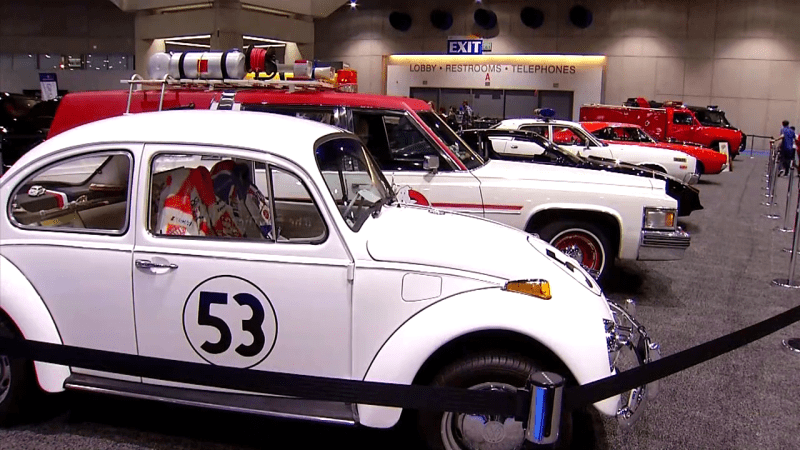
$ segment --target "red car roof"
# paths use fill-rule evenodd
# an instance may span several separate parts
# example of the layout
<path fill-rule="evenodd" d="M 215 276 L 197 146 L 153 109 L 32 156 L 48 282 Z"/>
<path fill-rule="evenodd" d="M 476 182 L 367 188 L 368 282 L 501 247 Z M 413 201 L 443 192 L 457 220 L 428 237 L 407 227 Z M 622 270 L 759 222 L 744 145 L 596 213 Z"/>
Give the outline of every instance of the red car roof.
<path fill-rule="evenodd" d="M 630 127 L 643 129 L 640 125 L 627 123 L 614 122 L 592 121 L 583 121 L 579 123 L 588 131 L 592 132 L 596 131 L 600 129 L 608 127 L 617 128 Z"/>
<path fill-rule="evenodd" d="M 325 91 L 301 91 L 291 92 L 273 89 L 244 89 L 236 91 L 236 102 L 274 104 L 342 106 L 421 111 L 430 110 L 430 106 L 424 101 L 407 97 Z M 127 90 L 112 90 L 71 93 L 63 96 L 50 128 L 48 138 L 75 127 L 102 119 L 123 115 L 126 111 L 129 94 Z M 162 109 L 173 109 L 194 104 L 194 108 L 209 108 L 212 100 L 219 100 L 222 90 L 215 91 L 192 89 L 168 89 L 164 96 Z M 134 91 L 131 99 L 130 112 L 134 113 L 159 110 L 160 90 Z"/>

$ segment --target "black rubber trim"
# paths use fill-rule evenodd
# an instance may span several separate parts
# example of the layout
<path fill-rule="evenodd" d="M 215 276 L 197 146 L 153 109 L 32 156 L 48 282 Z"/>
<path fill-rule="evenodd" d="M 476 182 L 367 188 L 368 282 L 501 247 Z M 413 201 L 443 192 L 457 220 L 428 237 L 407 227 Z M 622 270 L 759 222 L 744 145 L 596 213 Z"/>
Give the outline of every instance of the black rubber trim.
<path fill-rule="evenodd" d="M 221 67 L 222 75 L 223 79 L 228 79 L 229 75 L 227 71 L 226 64 L 227 57 L 230 52 L 231 51 L 225 51 L 222 56 L 221 63 Z"/>
<path fill-rule="evenodd" d="M 184 69 L 184 63 L 185 57 L 189 53 L 185 52 L 183 53 L 182 53 L 179 59 L 178 67 L 179 69 L 179 75 L 180 79 L 183 79 L 187 78 Z"/>

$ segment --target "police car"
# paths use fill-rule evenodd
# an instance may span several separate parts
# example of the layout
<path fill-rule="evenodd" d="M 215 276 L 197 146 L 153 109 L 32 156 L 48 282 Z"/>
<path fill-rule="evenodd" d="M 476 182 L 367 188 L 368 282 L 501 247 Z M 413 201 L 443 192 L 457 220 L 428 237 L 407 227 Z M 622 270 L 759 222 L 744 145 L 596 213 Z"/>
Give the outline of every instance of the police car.
<path fill-rule="evenodd" d="M 697 163 L 697 158 L 680 151 L 665 149 L 656 149 L 635 145 L 627 145 L 603 142 L 584 129 L 579 123 L 551 118 L 554 114 L 554 110 L 542 109 L 537 117 L 510 119 L 504 120 L 490 127 L 496 129 L 509 129 L 535 132 L 577 155 L 589 158 L 593 157 L 617 160 L 663 172 L 687 184 L 696 184 L 701 176 Z M 541 153 L 542 149 L 538 146 L 527 142 L 516 142 L 511 138 L 492 138 L 492 145 L 498 153 L 533 156 Z"/>
<path fill-rule="evenodd" d="M 280 115 L 251 112 L 178 110 L 136 114 L 97 121 L 59 134 L 28 152 L 0 180 L 0 334 L 43 342 L 228 367 L 401 384 L 426 384 L 511 391 L 523 385 L 530 371 L 548 369 L 565 375 L 570 383 L 583 384 L 612 375 L 627 364 L 638 365 L 658 358 L 658 349 L 628 309 L 608 301 L 595 280 L 572 259 L 529 233 L 485 219 L 399 202 L 374 159 L 355 135 L 335 127 Z M 290 399 L 0 357 L 0 423 L 14 422 L 17 412 L 30 407 L 28 385 L 51 394 L 67 390 L 102 392 L 206 407 L 381 428 L 397 425 L 403 410 L 388 407 Z M 494 448 L 521 449 L 524 425 L 508 417 L 420 413 L 416 419 L 428 447 L 454 449 Z M 590 409 L 629 424 L 641 416 L 654 385 L 596 402 Z M 566 440 L 588 431 L 576 422 Z"/>

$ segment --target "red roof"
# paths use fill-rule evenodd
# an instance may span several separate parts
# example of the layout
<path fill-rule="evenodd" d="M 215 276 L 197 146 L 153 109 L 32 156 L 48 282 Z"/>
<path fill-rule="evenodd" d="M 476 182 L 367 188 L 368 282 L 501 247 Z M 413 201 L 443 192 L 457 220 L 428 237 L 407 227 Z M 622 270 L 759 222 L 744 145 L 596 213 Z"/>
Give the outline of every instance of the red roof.
<path fill-rule="evenodd" d="M 334 91 L 297 91 L 291 93 L 285 90 L 267 89 L 239 89 L 235 98 L 237 102 L 248 103 L 341 106 L 421 111 L 430 109 L 429 105 L 421 100 L 404 97 L 340 92 Z M 107 118 L 123 115 L 126 111 L 129 94 L 127 90 L 113 90 L 70 93 L 63 97 L 50 128 L 49 138 L 67 130 L 88 123 Z M 162 109 L 173 109 L 193 104 L 196 109 L 209 108 L 212 100 L 218 101 L 222 91 L 218 90 L 214 91 L 195 89 L 169 89 L 165 92 Z M 134 91 L 131 100 L 130 112 L 134 113 L 159 110 L 160 90 Z"/>

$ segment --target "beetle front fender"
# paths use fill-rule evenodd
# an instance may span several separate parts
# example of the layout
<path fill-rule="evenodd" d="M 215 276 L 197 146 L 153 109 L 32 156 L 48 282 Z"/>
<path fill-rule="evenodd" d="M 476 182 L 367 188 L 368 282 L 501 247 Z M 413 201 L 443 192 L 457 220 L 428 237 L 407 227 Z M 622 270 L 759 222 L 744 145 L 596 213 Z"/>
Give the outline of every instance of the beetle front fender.
<path fill-rule="evenodd" d="M 604 301 L 597 297 L 590 298 L 576 290 L 550 300 L 541 300 L 527 295 L 505 292 L 497 288 L 488 288 L 463 293 L 436 303 L 421 311 L 403 324 L 384 344 L 367 371 L 364 380 L 369 381 L 402 384 L 411 384 L 421 367 L 438 349 L 457 338 L 474 332 L 496 330 L 515 332 L 534 339 L 554 353 L 572 373 L 580 385 L 611 375 L 602 318 L 611 319 L 606 305 L 592 305 L 591 303 Z M 401 408 L 387 407 L 357 404 L 359 421 L 362 425 L 379 428 L 389 428 L 396 424 L 402 412 Z M 616 413 L 617 396 L 593 404 L 603 414 L 612 415 Z"/>
<path fill-rule="evenodd" d="M 0 255 L 0 274 L 2 274 L 2 283 L 0 283 L 0 309 L 6 313 L 17 327 L 25 339 L 55 344 L 63 344 L 59 333 L 50 313 L 38 293 L 20 270 L 4 257 Z M 39 385 L 46 392 L 60 392 L 64 390 L 63 383 L 70 374 L 70 369 L 65 366 L 39 362 L 33 362 Z"/>

